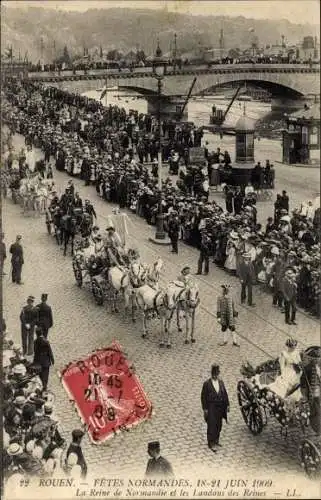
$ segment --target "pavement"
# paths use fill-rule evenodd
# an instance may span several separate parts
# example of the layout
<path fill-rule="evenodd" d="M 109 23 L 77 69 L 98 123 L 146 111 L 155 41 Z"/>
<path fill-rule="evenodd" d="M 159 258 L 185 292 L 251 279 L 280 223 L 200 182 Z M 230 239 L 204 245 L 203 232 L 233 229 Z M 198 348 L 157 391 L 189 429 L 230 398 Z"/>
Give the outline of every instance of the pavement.
<path fill-rule="evenodd" d="M 12 284 L 8 275 L 3 278 L 4 316 L 10 333 L 16 342 L 20 342 L 20 330 L 19 315 L 28 295 L 33 294 L 39 302 L 41 293 L 48 293 L 48 303 L 53 307 L 54 325 L 48 336 L 55 356 L 55 367 L 50 371 L 49 386 L 56 396 L 55 406 L 65 437 L 69 441 L 71 430 L 80 426 L 80 420 L 60 382 L 57 371 L 69 362 L 82 357 L 94 350 L 109 345 L 113 339 L 118 340 L 136 367 L 137 373 L 155 409 L 155 414 L 151 421 L 113 439 L 98 448 L 84 437 L 83 450 L 90 472 L 101 470 L 115 474 L 143 474 L 148 460 L 146 450 L 148 441 L 160 440 L 163 455 L 171 462 L 176 472 L 181 471 L 184 478 L 192 470 L 201 470 L 210 475 L 216 468 L 234 470 L 245 467 L 250 475 L 266 471 L 297 475 L 303 475 L 297 456 L 300 434 L 295 428 L 287 440 L 281 437 L 279 426 L 271 418 L 260 436 L 251 435 L 242 418 L 238 405 L 236 387 L 241 378 L 240 366 L 246 360 L 255 365 L 279 354 L 288 336 L 293 335 L 302 347 L 319 344 L 319 323 L 314 317 L 298 312 L 297 326 L 285 325 L 283 315 L 272 307 L 271 296 L 255 286 L 254 295 L 257 308 L 249 308 L 240 304 L 240 288 L 238 280 L 212 264 L 208 276 L 195 277 L 200 289 L 201 302 L 196 315 L 196 344 L 184 345 L 183 335 L 174 330 L 172 350 L 160 350 L 158 346 L 159 323 L 154 320 L 151 336 L 141 339 L 142 324 L 140 318 L 134 325 L 121 307 L 121 312 L 112 314 L 107 306 L 97 307 L 89 289 L 77 287 L 74 279 L 70 256 L 64 257 L 52 236 L 47 233 L 44 217 L 23 216 L 20 208 L 7 198 L 3 203 L 3 225 L 7 246 L 14 241 L 16 234 L 22 234 L 25 259 L 22 287 Z M 229 393 L 231 408 L 228 425 L 224 425 L 221 442 L 223 446 L 216 455 L 208 450 L 206 440 L 206 426 L 203 420 L 200 398 L 202 384 L 210 375 L 210 366 L 215 362 L 220 364 L 222 377 Z M 178 275 L 182 266 L 188 264 L 196 271 L 198 252 L 180 242 L 178 255 L 170 253 L 168 248 L 154 245 L 148 239 L 155 231 L 143 220 L 129 213 L 129 231 L 128 246 L 139 248 L 142 262 L 153 263 L 159 255 L 165 261 L 160 281 L 164 283 Z M 221 283 L 229 283 L 239 311 L 236 330 L 240 336 L 240 348 L 230 346 L 218 347 L 222 334 L 216 320 L 216 303 Z M 299 170 L 287 177 L 287 170 L 280 166 L 278 187 L 286 186 L 291 199 L 303 194 L 306 198 L 314 188 L 314 174 L 300 180 Z M 82 199 L 91 198 L 98 214 L 98 224 L 103 230 L 107 215 L 111 213 L 113 206 L 98 198 L 93 186 L 86 187 L 82 181 L 73 179 Z M 65 173 L 54 172 L 54 179 L 59 192 L 63 191 L 69 178 Z M 15 144 L 19 147 L 22 138 L 16 135 Z M 4 269 L 9 273 L 9 262 Z"/>

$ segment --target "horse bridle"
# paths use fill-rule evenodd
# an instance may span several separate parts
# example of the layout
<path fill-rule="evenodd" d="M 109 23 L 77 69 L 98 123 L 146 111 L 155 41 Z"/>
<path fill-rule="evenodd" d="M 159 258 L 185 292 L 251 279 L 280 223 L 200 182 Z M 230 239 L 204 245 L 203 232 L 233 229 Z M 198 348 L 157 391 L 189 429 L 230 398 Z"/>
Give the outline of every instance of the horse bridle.
<path fill-rule="evenodd" d="M 199 293 L 199 291 L 197 290 L 195 303 L 190 300 L 190 298 L 191 288 L 187 288 L 186 293 L 186 303 L 188 307 L 188 308 L 192 309 L 196 309 L 200 302 Z"/>

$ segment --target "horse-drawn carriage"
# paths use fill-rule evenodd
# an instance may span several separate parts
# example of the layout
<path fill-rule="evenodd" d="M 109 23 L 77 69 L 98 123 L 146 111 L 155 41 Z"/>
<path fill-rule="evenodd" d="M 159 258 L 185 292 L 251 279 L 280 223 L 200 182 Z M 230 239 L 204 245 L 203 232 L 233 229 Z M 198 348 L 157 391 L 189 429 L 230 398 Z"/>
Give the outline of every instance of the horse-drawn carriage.
<path fill-rule="evenodd" d="M 72 263 L 75 279 L 78 286 L 81 287 L 85 284 L 89 286 L 98 305 L 102 305 L 104 301 L 104 294 L 107 294 L 107 290 L 105 290 L 105 278 L 104 280 L 106 266 L 103 259 L 96 255 L 94 245 L 86 245 L 79 243 L 76 248 L 73 257 Z"/>
<path fill-rule="evenodd" d="M 103 245 L 98 253 L 93 244 L 78 247 L 74 255 L 72 264 L 76 283 L 80 287 L 88 283 L 98 306 L 103 304 L 105 300 L 111 304 L 113 312 L 118 312 L 117 302 L 123 298 L 127 309 L 131 301 L 133 321 L 135 320 L 134 313 L 134 309 L 135 305 L 133 299 L 134 290 L 145 283 L 147 278 L 157 281 L 159 278 L 158 268 L 154 267 L 153 270 L 146 266 L 136 261 L 137 255 L 136 251 L 131 249 L 126 252 L 122 251 L 120 256 L 116 248 L 112 248 L 106 249 Z M 117 261 L 123 263 L 119 265 L 114 265 Z M 113 254 L 114 258 L 110 258 L 110 251 Z"/>
<path fill-rule="evenodd" d="M 71 208 L 66 212 L 59 204 L 54 207 L 49 207 L 46 211 L 45 218 L 45 222 L 48 234 L 53 234 L 58 245 L 64 245 L 64 255 L 66 255 L 67 247 L 70 242 L 71 246 L 71 256 L 74 252 L 75 237 L 79 236 L 81 240 L 83 238 L 89 237 L 92 229 L 92 219 L 90 215 L 81 208 Z"/>
<path fill-rule="evenodd" d="M 269 415 L 274 418 L 281 424 L 281 433 L 284 437 L 288 437 L 288 431 L 292 428 L 299 428 L 304 436 L 299 446 L 299 457 L 301 465 L 310 478 L 320 477 L 321 469 L 321 442 L 320 438 L 321 426 L 320 397 L 320 370 L 321 350 L 320 346 L 311 346 L 300 354 L 301 361 L 298 373 L 298 382 L 288 389 L 284 398 L 276 390 L 277 382 L 281 377 L 281 373 L 279 360 L 272 360 L 264 363 L 255 368 L 248 363 L 242 367 L 241 372 L 245 379 L 238 382 L 237 389 L 239 406 L 244 420 L 250 431 L 254 435 L 259 435 L 267 424 Z"/>

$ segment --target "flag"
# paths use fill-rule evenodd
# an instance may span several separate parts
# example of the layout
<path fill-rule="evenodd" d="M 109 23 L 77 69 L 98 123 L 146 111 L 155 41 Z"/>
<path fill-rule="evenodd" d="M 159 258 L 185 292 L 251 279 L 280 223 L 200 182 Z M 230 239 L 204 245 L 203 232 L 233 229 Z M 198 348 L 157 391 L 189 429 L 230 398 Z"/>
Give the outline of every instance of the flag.
<path fill-rule="evenodd" d="M 100 100 L 104 99 L 103 98 L 107 93 L 107 88 L 105 88 L 102 93 L 100 97 Z"/>
<path fill-rule="evenodd" d="M 119 235 L 121 239 L 124 246 L 126 245 L 126 236 L 128 236 L 127 219 L 128 218 L 127 214 L 123 213 L 116 213 L 118 214 L 113 214 L 112 219 L 114 223 L 115 229 L 116 231 Z"/>

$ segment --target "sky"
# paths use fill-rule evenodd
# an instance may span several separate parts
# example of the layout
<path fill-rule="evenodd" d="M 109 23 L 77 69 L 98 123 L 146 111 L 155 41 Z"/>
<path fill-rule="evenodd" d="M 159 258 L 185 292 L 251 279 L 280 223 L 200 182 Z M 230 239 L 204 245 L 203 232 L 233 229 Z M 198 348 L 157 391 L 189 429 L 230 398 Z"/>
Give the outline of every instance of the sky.
<path fill-rule="evenodd" d="M 293 23 L 301 24 L 303 23 L 320 24 L 320 4 L 319 0 L 250 0 L 245 1 L 241 0 L 209 0 L 205 1 L 189 0 L 178 0 L 174 1 L 160 0 L 110 0 L 100 1 L 92 0 L 88 1 L 84 0 L 78 1 L 73 0 L 57 1 L 53 0 L 45 1 L 30 1 L 24 0 L 16 1 L 10 0 L 1 2 L 4 6 L 15 7 L 42 6 L 48 8 L 83 12 L 91 8 L 102 8 L 106 9 L 115 7 L 159 9 L 167 9 L 172 12 L 185 13 L 196 15 L 239 16 L 258 19 L 286 19 Z"/>

